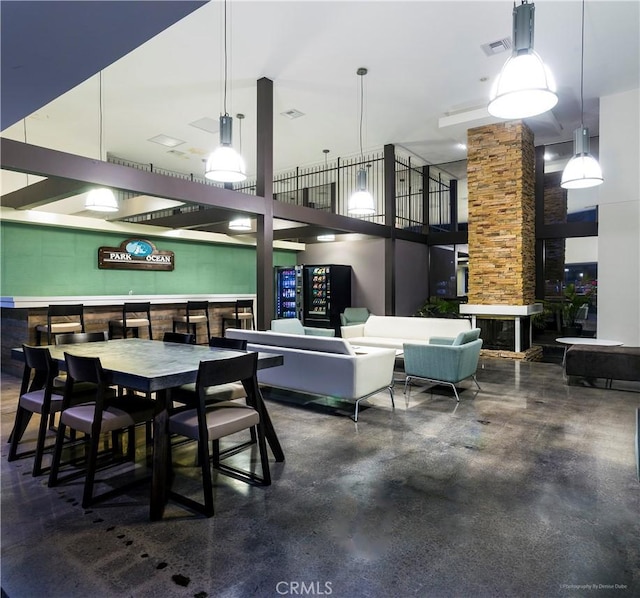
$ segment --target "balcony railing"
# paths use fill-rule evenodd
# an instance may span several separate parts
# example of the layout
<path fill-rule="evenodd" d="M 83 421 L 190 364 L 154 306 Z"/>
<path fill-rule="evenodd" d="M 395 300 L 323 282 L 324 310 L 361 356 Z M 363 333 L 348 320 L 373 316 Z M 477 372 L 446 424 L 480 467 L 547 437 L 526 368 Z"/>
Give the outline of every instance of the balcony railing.
<path fill-rule="evenodd" d="M 381 151 L 363 156 L 341 158 L 276 174 L 273 183 L 273 198 L 277 201 L 348 216 L 348 199 L 356 189 L 357 172 L 361 167 L 367 170 L 367 187 L 374 199 L 376 210 L 375 214 L 361 219 L 381 224 L 385 224 L 385 195 L 388 187 L 385 183 L 385 153 Z M 437 170 L 418 163 L 414 159 L 397 154 L 393 155 L 395 176 L 395 227 L 421 233 L 450 230 L 452 218 L 451 181 Z M 151 165 L 131 162 L 109 156 L 109 162 L 219 187 L 225 186 L 201 177 L 155 168 Z M 131 222 L 139 222 L 155 218 L 208 209 L 208 206 L 193 204 L 147 214 L 136 215 L 125 219 Z M 248 194 L 256 194 L 256 179 L 250 179 L 233 185 L 232 189 Z"/>

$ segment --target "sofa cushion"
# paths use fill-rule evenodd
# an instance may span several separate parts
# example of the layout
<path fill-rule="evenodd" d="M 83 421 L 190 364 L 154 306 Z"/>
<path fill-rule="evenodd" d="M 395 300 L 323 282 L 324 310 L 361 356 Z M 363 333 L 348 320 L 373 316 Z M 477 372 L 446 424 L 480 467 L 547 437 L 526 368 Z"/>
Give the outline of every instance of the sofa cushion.
<path fill-rule="evenodd" d="M 296 318 L 291 318 L 287 319 L 279 319 L 271 321 L 271 329 L 276 332 L 280 333 L 293 334 L 304 335 L 305 333 L 304 328 L 300 320 Z"/>
<path fill-rule="evenodd" d="M 227 329 L 225 336 L 229 338 L 245 339 L 249 343 L 304 350 L 346 355 L 355 355 L 353 349 L 349 343 L 341 338 L 279 333 L 268 331 L 258 331 L 234 329 Z"/>
<path fill-rule="evenodd" d="M 460 332 L 456 337 L 452 344 L 454 346 L 466 344 L 470 342 L 474 341 L 478 339 L 481 331 L 480 328 L 474 328 L 468 331 Z"/>
<path fill-rule="evenodd" d="M 364 325 L 364 337 L 374 337 L 424 341 L 428 341 L 430 337 L 448 337 L 455 338 L 461 331 L 469 331 L 471 327 L 469 319 L 433 318 L 408 317 L 396 316 L 381 316 L 371 315 Z"/>

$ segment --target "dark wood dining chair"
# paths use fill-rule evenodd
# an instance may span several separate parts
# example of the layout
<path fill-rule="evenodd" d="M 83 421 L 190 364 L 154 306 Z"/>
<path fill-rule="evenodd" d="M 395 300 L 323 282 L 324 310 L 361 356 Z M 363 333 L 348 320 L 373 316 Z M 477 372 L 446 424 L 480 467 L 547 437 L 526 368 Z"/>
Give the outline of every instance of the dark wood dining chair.
<path fill-rule="evenodd" d="M 48 347 L 34 347 L 27 345 L 23 345 L 23 351 L 25 363 L 18 405 L 16 412 L 14 426 L 9 438 L 10 446 L 8 457 L 8 461 L 13 461 L 17 459 L 34 455 L 32 475 L 36 476 L 43 473 L 42 462 L 44 452 L 53 448 L 53 444 L 45 446 L 47 431 L 47 424 L 49 417 L 62 410 L 62 394 L 56 394 L 53 382 L 58 373 L 58 365 L 52 360 Z M 35 449 L 18 453 L 18 446 L 34 413 L 41 415 Z"/>
<path fill-rule="evenodd" d="M 224 474 L 254 485 L 269 485 L 271 480 L 265 439 L 263 408 L 257 385 L 257 353 L 252 352 L 220 360 L 200 361 L 196 383 L 197 402 L 195 406 L 187 406 L 171 414 L 169 418 L 169 432 L 197 441 L 198 460 L 201 465 L 204 503 L 199 503 L 174 491 L 168 493 L 171 498 L 188 507 L 209 517 L 214 514 L 212 475 L 211 466 Z M 220 459 L 219 440 L 251 427 L 255 429 L 257 434 L 262 474 L 261 478 L 254 472 L 242 470 L 222 463 Z M 207 404 L 207 388 L 226 384 L 241 381 L 247 394 L 247 406 L 234 401 L 225 401 Z"/>
<path fill-rule="evenodd" d="M 116 334 L 121 334 L 123 338 L 127 338 L 129 329 L 135 338 L 139 337 L 139 329 L 147 327 L 149 339 L 153 338 L 152 331 L 150 302 L 138 302 L 136 303 L 123 303 L 122 318 L 120 319 L 109 320 L 108 327 L 108 333 L 109 339 L 114 339 Z"/>
<path fill-rule="evenodd" d="M 70 344 L 75 344 L 104 341 L 108 340 L 106 331 L 100 331 L 98 332 L 87 332 L 67 333 L 55 335 L 55 345 Z"/>
<path fill-rule="evenodd" d="M 84 308 L 83 304 L 70 304 L 66 305 L 49 305 L 47 311 L 47 324 L 36 326 L 36 345 L 42 345 L 42 333 L 46 334 L 47 342 L 46 344 L 51 345 L 56 334 L 75 332 L 84 332 Z M 72 320 L 69 318 L 76 318 Z"/>
<path fill-rule="evenodd" d="M 236 300 L 233 313 L 223 316 L 222 321 L 222 330 L 223 336 L 227 327 L 255 329 L 255 319 L 253 305 L 253 300 L 250 299 L 246 300 Z"/>
<path fill-rule="evenodd" d="M 185 315 L 173 316 L 173 332 L 176 332 L 179 325 L 182 325 L 186 327 L 187 332 L 191 332 L 197 340 L 197 324 L 206 324 L 207 334 L 207 338 L 211 337 L 209 314 L 209 301 L 188 301 L 186 305 L 186 310 Z"/>
<path fill-rule="evenodd" d="M 212 386 L 205 389 L 207 403 L 222 401 L 229 401 L 242 399 L 246 399 L 246 392 L 242 383 L 238 381 L 234 381 L 223 385 Z M 171 397 L 173 401 L 190 405 L 195 405 L 197 401 L 197 396 L 196 383 L 188 383 L 174 389 L 172 391 Z M 210 337 L 209 342 L 209 347 L 241 351 L 246 351 L 247 341 L 244 339 L 229 339 L 222 337 Z"/>
<path fill-rule="evenodd" d="M 174 332 L 166 331 L 163 336 L 163 342 L 170 342 L 182 344 L 195 344 L 195 334 L 190 333 L 186 333 Z"/>
<path fill-rule="evenodd" d="M 118 397 L 110 385 L 109 377 L 102 367 L 100 358 L 94 357 L 75 356 L 65 352 L 67 379 L 48 485 L 52 487 L 59 483 L 59 472 L 66 427 L 82 432 L 90 438 L 86 451 L 85 480 L 82 503 L 83 509 L 98 501 L 130 488 L 132 483 L 110 491 L 100 496 L 94 496 L 93 489 L 98 463 L 98 451 L 102 434 L 111 432 L 113 453 L 117 453 L 119 449 L 118 433 L 126 429 L 129 433 L 126 458 L 135 459 L 135 425 L 153 420 L 155 406 L 153 400 L 137 396 Z M 73 391 L 74 385 L 79 382 L 87 382 L 95 385 L 96 389 L 91 401 L 76 405 L 72 404 Z M 114 454 L 117 461 L 121 461 L 120 455 Z"/>

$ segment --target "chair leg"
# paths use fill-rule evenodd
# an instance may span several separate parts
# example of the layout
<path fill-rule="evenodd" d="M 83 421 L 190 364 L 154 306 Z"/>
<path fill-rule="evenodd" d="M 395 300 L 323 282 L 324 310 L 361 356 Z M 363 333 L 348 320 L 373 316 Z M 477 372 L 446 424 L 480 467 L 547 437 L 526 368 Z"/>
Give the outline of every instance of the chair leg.
<path fill-rule="evenodd" d="M 261 417 L 260 422 L 257 427 L 258 444 L 260 455 L 262 471 L 262 479 L 264 485 L 270 485 L 271 481 L 270 470 L 266 442 L 264 428 Z"/>
<path fill-rule="evenodd" d="M 10 448 L 8 457 L 8 461 L 14 461 L 17 457 L 17 451 L 18 445 L 27 427 L 32 416 L 32 412 L 22 407 L 17 408 L 14 426 L 10 436 Z"/>
<path fill-rule="evenodd" d="M 48 418 L 46 413 L 42 413 L 41 415 L 34 459 L 32 475 L 34 478 L 42 473 L 42 461 L 44 450 Z"/>
<path fill-rule="evenodd" d="M 57 485 L 58 481 L 58 475 L 64 440 L 65 434 L 65 425 L 61 420 L 59 423 L 54 450 L 48 483 L 48 487 L 53 487 Z"/>
<path fill-rule="evenodd" d="M 213 495 L 213 490 L 211 468 L 209 457 L 208 443 L 205 441 L 198 441 L 198 450 L 201 467 L 203 484 L 204 500 L 204 513 L 208 518 L 214 515 Z"/>
<path fill-rule="evenodd" d="M 90 442 L 89 453 L 87 457 L 84 489 L 83 494 L 82 507 L 85 508 L 89 507 L 93 501 L 93 489 L 95 478 L 100 437 L 99 433 L 91 436 Z"/>
<path fill-rule="evenodd" d="M 475 383 L 478 389 L 478 390 L 482 390 L 482 389 L 479 384 L 476 378 L 475 374 L 473 375 L 472 376 L 473 380 Z"/>
<path fill-rule="evenodd" d="M 410 382 L 412 378 L 411 376 L 407 375 L 405 379 L 404 389 L 403 394 L 405 394 L 406 396 L 408 386 L 410 385 Z"/>

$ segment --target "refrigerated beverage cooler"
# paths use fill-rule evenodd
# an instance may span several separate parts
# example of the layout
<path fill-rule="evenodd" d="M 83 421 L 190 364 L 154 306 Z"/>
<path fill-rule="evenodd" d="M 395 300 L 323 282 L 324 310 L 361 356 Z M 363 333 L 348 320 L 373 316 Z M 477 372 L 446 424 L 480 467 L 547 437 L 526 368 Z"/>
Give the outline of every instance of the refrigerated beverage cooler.
<path fill-rule="evenodd" d="M 298 318 L 302 320 L 302 313 L 303 309 L 302 298 L 302 266 L 297 266 L 293 267 L 275 267 L 275 319 L 290 318 Z"/>
<path fill-rule="evenodd" d="M 309 326 L 334 329 L 339 337 L 340 329 L 340 314 L 347 307 L 351 307 L 351 266 L 339 265 L 301 265 L 293 267 L 276 267 L 276 299 L 275 304 L 276 318 L 299 318 L 305 326 Z"/>

